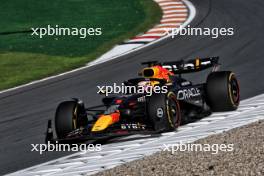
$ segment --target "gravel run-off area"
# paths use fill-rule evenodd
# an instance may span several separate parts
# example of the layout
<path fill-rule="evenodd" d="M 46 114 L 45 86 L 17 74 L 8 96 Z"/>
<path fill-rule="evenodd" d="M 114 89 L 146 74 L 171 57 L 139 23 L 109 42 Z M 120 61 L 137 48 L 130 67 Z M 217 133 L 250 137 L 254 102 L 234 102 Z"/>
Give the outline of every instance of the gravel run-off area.
<path fill-rule="evenodd" d="M 146 176 L 155 175 L 160 176 L 193 175 L 197 176 L 210 175 L 224 175 L 222 176 L 231 175 L 257 175 L 264 176 L 264 121 L 259 121 L 254 123 L 219 134 L 207 137 L 194 142 L 196 144 L 210 144 L 211 146 L 214 144 L 223 144 L 228 145 L 233 144 L 233 151 L 220 151 L 216 154 L 212 154 L 212 151 L 177 151 L 172 154 L 172 152 L 166 151 L 159 152 L 151 156 L 147 156 L 142 159 L 131 162 L 97 174 L 95 175 L 114 176 L 129 176 L 135 175 Z"/>

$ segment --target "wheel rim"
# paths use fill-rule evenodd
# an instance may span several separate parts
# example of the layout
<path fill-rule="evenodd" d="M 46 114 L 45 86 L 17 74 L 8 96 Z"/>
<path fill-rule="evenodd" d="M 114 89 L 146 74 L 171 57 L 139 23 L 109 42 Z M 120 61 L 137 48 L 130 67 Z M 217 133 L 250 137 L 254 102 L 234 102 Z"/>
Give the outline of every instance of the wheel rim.
<path fill-rule="evenodd" d="M 78 106 L 76 105 L 75 109 L 74 109 L 72 121 L 73 125 L 73 129 L 77 129 L 77 121 L 78 113 L 77 115 L 78 110 Z"/>
<path fill-rule="evenodd" d="M 171 95 L 168 99 L 168 114 L 170 118 L 171 122 L 173 126 L 174 127 L 178 127 L 179 125 L 180 118 L 179 111 L 179 105 L 176 99 L 172 96 Z"/>
<path fill-rule="evenodd" d="M 230 85 L 231 93 L 232 96 L 231 97 L 233 101 L 236 105 L 239 103 L 240 98 L 239 85 L 237 81 L 233 76 L 230 81 Z"/>

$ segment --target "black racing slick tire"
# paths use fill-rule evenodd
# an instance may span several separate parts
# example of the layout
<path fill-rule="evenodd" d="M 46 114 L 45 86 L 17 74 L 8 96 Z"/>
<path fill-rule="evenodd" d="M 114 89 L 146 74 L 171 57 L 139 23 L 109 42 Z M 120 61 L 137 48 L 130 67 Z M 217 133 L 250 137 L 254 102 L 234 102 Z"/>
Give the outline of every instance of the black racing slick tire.
<path fill-rule="evenodd" d="M 213 72 L 209 74 L 207 79 L 206 86 L 206 90 L 207 102 L 211 109 L 211 110 L 215 112 L 228 111 L 236 110 L 238 108 L 240 101 L 240 90 L 238 81 L 236 78 L 234 73 L 229 71 L 220 71 L 218 72 Z"/>
<path fill-rule="evenodd" d="M 154 128 L 155 131 L 159 132 L 172 131 L 176 129 L 180 124 L 181 115 L 179 103 L 177 99 L 177 96 L 172 92 L 170 91 L 166 94 L 154 94 L 149 98 L 148 105 L 148 116 L 151 123 Z"/>
<path fill-rule="evenodd" d="M 77 128 L 78 124 L 77 125 L 78 111 L 78 103 L 75 101 L 67 101 L 60 103 L 59 106 L 58 105 L 55 116 L 55 128 L 57 136 L 60 139 L 65 137 L 72 131 Z"/>

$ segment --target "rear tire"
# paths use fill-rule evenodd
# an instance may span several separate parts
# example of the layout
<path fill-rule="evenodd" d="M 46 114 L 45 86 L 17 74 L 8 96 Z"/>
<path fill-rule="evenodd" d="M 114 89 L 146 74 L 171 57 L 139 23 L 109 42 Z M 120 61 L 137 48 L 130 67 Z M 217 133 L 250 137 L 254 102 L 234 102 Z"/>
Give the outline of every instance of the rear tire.
<path fill-rule="evenodd" d="M 58 107 L 57 108 L 55 118 L 55 127 L 56 133 L 58 138 L 63 138 L 67 136 L 70 132 L 77 128 L 78 107 L 78 103 L 74 101 L 66 101 L 61 103 L 60 103 Z"/>
<path fill-rule="evenodd" d="M 156 94 L 152 95 L 149 99 L 148 106 L 148 114 L 150 121 L 153 126 L 155 131 L 159 132 L 172 131 L 176 129 L 180 125 L 180 121 L 181 117 L 180 108 L 176 95 L 172 92 L 171 91 L 166 94 Z"/>
<path fill-rule="evenodd" d="M 223 111 L 230 111 L 235 110 L 238 108 L 240 101 L 240 94 L 239 85 L 238 81 L 233 73 L 229 71 L 223 71 L 219 72 L 214 72 L 210 73 L 207 79 L 206 88 L 206 94 L 207 102 L 210 107 L 212 111 L 218 112 Z"/>

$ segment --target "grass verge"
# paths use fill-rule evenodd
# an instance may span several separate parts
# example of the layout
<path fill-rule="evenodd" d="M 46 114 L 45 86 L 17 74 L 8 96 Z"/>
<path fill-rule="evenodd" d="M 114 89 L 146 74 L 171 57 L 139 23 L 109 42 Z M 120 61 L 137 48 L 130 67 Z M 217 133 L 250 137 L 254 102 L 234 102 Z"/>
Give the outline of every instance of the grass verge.
<path fill-rule="evenodd" d="M 133 36 L 150 28 L 160 20 L 161 16 L 161 9 L 151 0 L 99 0 L 51 0 L 44 1 L 22 0 L 10 0 L 3 3 L 0 7 L 0 19 L 1 17 L 0 25 L 5 27 L 0 29 L 0 33 L 28 30 L 32 27 L 43 27 L 47 25 L 59 25 L 65 27 L 101 27 L 103 31 L 103 35 L 99 37 L 88 37 L 85 39 L 81 39 L 75 36 L 65 36 L 61 37 L 51 36 L 40 39 L 36 37 L 32 37 L 30 33 L 17 33 L 9 35 L 0 35 L 0 90 L 2 90 L 66 71 L 79 67 L 101 55 L 115 45 Z"/>

